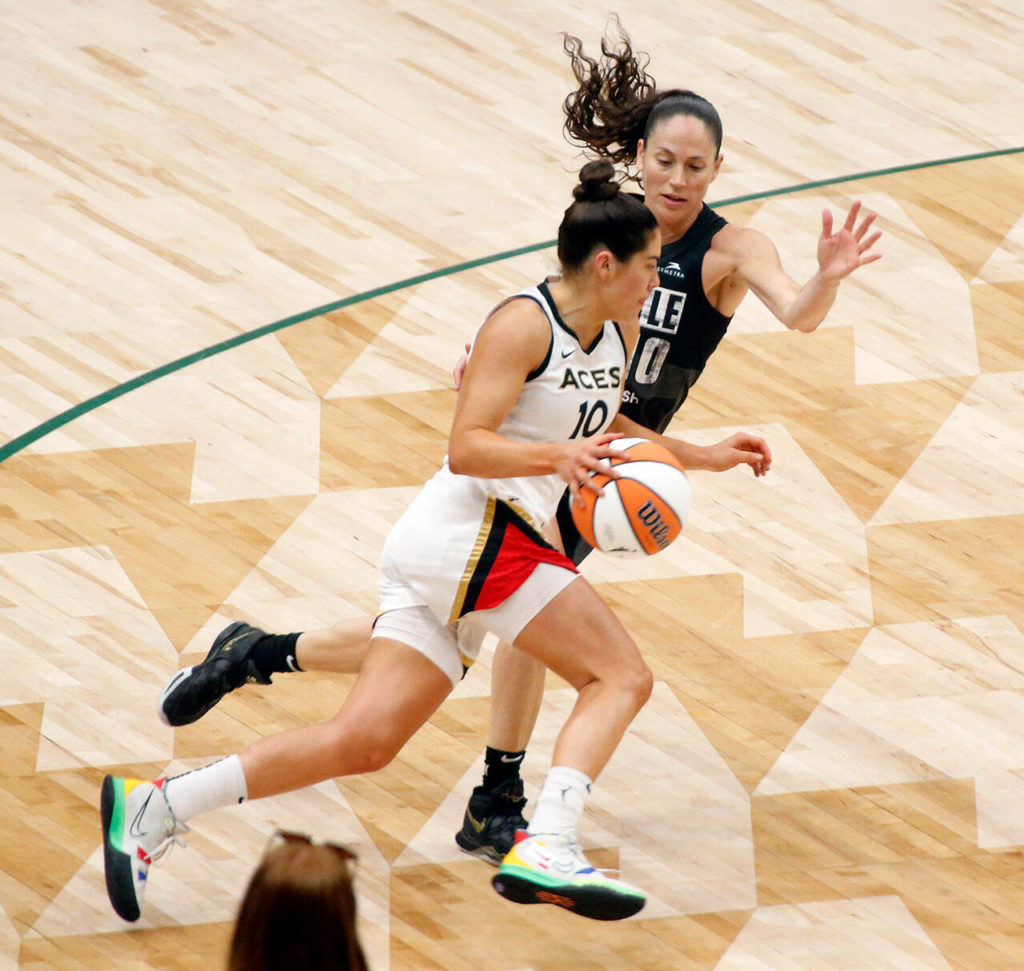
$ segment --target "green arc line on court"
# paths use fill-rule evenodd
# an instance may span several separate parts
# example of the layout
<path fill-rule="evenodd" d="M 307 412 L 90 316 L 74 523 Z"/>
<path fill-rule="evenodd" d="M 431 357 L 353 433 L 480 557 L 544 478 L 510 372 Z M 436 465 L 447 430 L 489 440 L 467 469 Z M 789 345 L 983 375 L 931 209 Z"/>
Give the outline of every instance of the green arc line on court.
<path fill-rule="evenodd" d="M 343 298 L 256 328 L 165 364 L 81 402 L 0 446 L 0 463 L 43 437 L 87 413 L 129 392 L 170 374 L 243 344 L 298 323 L 427 282 L 485 265 L 510 259 L 555 246 L 553 239 L 465 262 L 405 279 Z M 1022 153 L 1024 146 L 1020 146 L 896 166 L 850 175 L 831 178 L 734 197 L 713 203 L 717 208 L 845 183 L 948 165 Z"/>

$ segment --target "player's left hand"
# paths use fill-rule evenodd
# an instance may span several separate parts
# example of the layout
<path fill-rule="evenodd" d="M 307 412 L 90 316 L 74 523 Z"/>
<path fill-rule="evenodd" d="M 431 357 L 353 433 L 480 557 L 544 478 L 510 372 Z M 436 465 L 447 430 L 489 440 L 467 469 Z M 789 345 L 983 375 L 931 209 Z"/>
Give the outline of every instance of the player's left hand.
<path fill-rule="evenodd" d="M 859 200 L 853 203 L 844 224 L 838 232 L 833 233 L 833 218 L 830 210 L 824 210 L 822 216 L 822 233 L 819 239 L 817 254 L 820 274 L 825 279 L 837 282 L 860 267 L 881 258 L 881 253 L 870 251 L 882 234 L 880 230 L 868 232 L 877 217 L 877 213 L 869 212 L 858 222 L 861 205 Z"/>
<path fill-rule="evenodd" d="M 743 432 L 737 432 L 725 440 L 704 448 L 704 463 L 702 467 L 711 471 L 724 471 L 741 464 L 747 464 L 758 477 L 765 475 L 770 469 L 772 457 L 768 444 L 762 437 Z"/>

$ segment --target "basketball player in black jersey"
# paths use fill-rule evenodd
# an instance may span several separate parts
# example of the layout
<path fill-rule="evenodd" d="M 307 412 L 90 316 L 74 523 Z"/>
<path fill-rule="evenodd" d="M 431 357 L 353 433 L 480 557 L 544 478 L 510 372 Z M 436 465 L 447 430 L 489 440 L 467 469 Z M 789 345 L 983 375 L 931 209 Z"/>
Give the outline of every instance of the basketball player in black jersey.
<path fill-rule="evenodd" d="M 740 432 L 712 446 L 696 446 L 662 434 L 701 374 L 747 292 L 752 291 L 788 329 L 813 332 L 832 307 L 840 281 L 856 269 L 880 257 L 871 250 L 881 233 L 870 231 L 875 215 L 860 216 L 860 204 L 854 203 L 842 227 L 834 233 L 831 212 L 824 212 L 818 247 L 819 270 L 801 287 L 784 272 L 775 246 L 762 232 L 732 225 L 706 205 L 704 198 L 722 163 L 722 123 L 714 106 L 703 97 L 677 88 L 661 92 L 645 70 L 646 55 L 634 51 L 624 31 L 617 41 L 605 38 L 600 61 L 585 56 L 580 40 L 566 35 L 563 43 L 578 83 L 564 103 L 566 136 L 595 157 L 608 159 L 634 173 L 662 233 L 659 283 L 646 304 L 620 411 L 624 433 L 657 440 L 671 450 L 688 470 L 723 471 L 745 463 L 759 476 L 768 471 L 772 457 L 765 441 Z M 159 699 L 163 720 L 178 726 L 198 720 L 228 692 L 248 682 L 269 683 L 273 673 L 302 670 L 357 672 L 369 641 L 369 618 L 355 618 L 321 629 L 289 634 L 269 634 L 242 621 L 230 625 L 216 638 L 205 661 L 175 674 Z M 525 654 L 500 644 L 493 659 L 491 717 L 483 781 L 474 789 L 456 842 L 466 851 L 497 865 L 526 824 L 520 770 L 542 699 L 545 670 Z M 573 527 L 566 499 L 555 517 L 565 551 L 578 565 L 591 550 Z"/>
<path fill-rule="evenodd" d="M 856 269 L 879 258 L 871 249 L 881 234 L 871 230 L 875 214 L 860 215 L 860 203 L 854 203 L 840 231 L 833 233 L 832 214 L 825 210 L 818 248 L 818 272 L 801 287 L 784 272 L 775 245 L 760 231 L 733 226 L 703 201 L 722 164 L 722 122 L 712 103 L 693 92 L 677 89 L 660 92 L 645 68 L 647 56 L 633 51 L 628 35 L 621 28 L 618 42 L 604 38 L 601 61 L 585 56 L 580 39 L 564 34 L 564 43 L 578 86 L 564 101 L 566 136 L 594 157 L 608 159 L 633 172 L 643 188 L 643 199 L 658 220 L 663 245 L 659 262 L 660 285 L 651 293 L 641 315 L 641 329 L 620 407 L 626 433 L 656 440 L 670 449 L 687 469 L 725 470 L 744 460 L 759 475 L 767 471 L 771 456 L 763 440 L 742 433 L 701 452 L 679 439 L 661 436 L 724 336 L 743 297 L 751 290 L 788 329 L 813 332 L 832 308 L 840 281 Z M 501 643 L 493 662 L 491 719 L 483 782 L 475 788 L 456 839 L 462 849 L 496 862 L 521 826 L 525 800 L 519 772 L 543 695 L 544 671 L 532 659 Z M 592 551 L 574 527 L 566 494 L 555 516 L 564 550 L 577 565 Z"/>

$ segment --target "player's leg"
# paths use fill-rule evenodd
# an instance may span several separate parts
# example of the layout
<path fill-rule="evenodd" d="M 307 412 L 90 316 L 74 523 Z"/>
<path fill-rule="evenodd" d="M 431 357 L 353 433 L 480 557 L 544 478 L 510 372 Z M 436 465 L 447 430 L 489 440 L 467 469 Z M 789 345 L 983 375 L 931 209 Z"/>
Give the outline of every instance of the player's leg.
<path fill-rule="evenodd" d="M 247 683 L 270 684 L 273 674 L 290 671 L 324 671 L 340 673 L 357 673 L 368 650 L 372 621 L 365 615 L 337 622 L 327 628 L 288 634 L 272 634 L 243 622 L 234 622 L 219 633 L 203 662 L 183 669 L 172 676 L 162 691 L 158 703 L 158 714 L 165 723 L 178 726 L 195 722 L 220 701 L 224 695 Z"/>
<path fill-rule="evenodd" d="M 649 697 L 653 679 L 634 642 L 610 609 L 587 582 L 577 576 L 540 610 L 513 639 L 516 646 L 540 660 L 577 689 L 577 701 L 557 740 L 551 767 L 536 804 L 526 838 L 517 843 L 504 859 L 493 882 L 500 894 L 519 903 L 554 903 L 595 919 L 620 919 L 637 912 L 646 902 L 643 892 L 593 869 L 576 843 L 576 830 L 592 783 L 611 756 L 632 719 Z M 542 566 L 510 601 L 522 594 L 526 598 L 558 568 Z"/>
<path fill-rule="evenodd" d="M 134 920 L 139 916 L 150 863 L 187 830 L 186 821 L 202 812 L 303 787 L 334 777 L 373 771 L 386 765 L 448 695 L 462 673 L 456 649 L 451 649 L 452 660 L 444 670 L 420 651 L 389 637 L 375 637 L 354 686 L 338 714 L 327 722 L 305 726 L 259 740 L 241 753 L 176 777 L 152 781 L 105 777 L 101 797 L 107 891 L 115 910 L 125 919 Z"/>
<path fill-rule="evenodd" d="M 445 673 L 419 651 L 390 638 L 374 637 L 355 683 L 338 714 L 326 723 L 304 726 L 258 740 L 240 755 L 247 781 L 248 798 L 262 798 L 308 786 L 326 779 L 375 771 L 387 765 L 451 692 L 453 683 Z"/>
<path fill-rule="evenodd" d="M 585 579 L 577 577 L 525 626 L 515 641 L 517 648 L 532 655 L 578 690 L 577 702 L 556 742 L 553 763 L 573 766 L 594 780 L 614 751 L 629 724 L 648 698 L 652 687 L 652 676 L 635 643 L 611 609 Z"/>
<path fill-rule="evenodd" d="M 543 696 L 546 668 L 538 659 L 504 641 L 500 641 L 495 651 L 492 669 L 492 694 L 487 745 L 511 751 L 524 750 L 532 734 Z M 517 688 L 519 692 L 506 690 L 510 684 Z"/>
<path fill-rule="evenodd" d="M 363 615 L 337 622 L 329 627 L 301 632 L 298 636 L 296 646 L 296 662 L 301 671 L 316 671 L 349 674 L 358 672 L 368 651 L 372 628 L 372 617 Z"/>
<path fill-rule="evenodd" d="M 462 828 L 454 837 L 461 849 L 497 865 L 514 843 L 516 833 L 528 826 L 523 815 L 526 805 L 521 770 L 543 698 L 546 669 L 539 661 L 504 641 L 499 641 L 494 658 L 491 681 L 491 722 L 484 756 L 485 770 L 480 785 L 475 787 L 464 815 Z M 580 534 L 572 518 L 570 493 L 566 490 L 562 496 L 553 519 L 542 531 L 554 548 L 564 551 L 577 567 L 593 551 Z"/>
<path fill-rule="evenodd" d="M 497 865 L 514 844 L 516 833 L 528 827 L 523 812 L 526 802 L 520 768 L 542 702 L 546 669 L 541 662 L 501 640 L 496 649 L 492 666 L 490 721 L 483 779 L 474 789 L 465 812 L 462 827 L 455 837 L 457 844 L 466 852 Z"/>

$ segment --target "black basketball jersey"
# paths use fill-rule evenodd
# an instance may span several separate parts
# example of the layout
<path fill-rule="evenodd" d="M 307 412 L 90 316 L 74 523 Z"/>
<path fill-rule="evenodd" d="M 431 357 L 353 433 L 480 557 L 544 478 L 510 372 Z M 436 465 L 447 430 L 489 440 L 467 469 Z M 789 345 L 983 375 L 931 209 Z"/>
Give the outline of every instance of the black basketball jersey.
<path fill-rule="evenodd" d="M 659 433 L 663 432 L 682 403 L 724 335 L 732 318 L 724 316 L 710 304 L 703 289 L 702 264 L 714 235 L 728 223 L 705 204 L 694 223 L 681 238 L 664 247 L 658 262 L 660 285 L 651 292 L 641 313 L 639 338 L 633 355 L 620 409 L 622 414 L 641 425 Z"/>
<path fill-rule="evenodd" d="M 703 290 L 702 265 L 714 235 L 728 223 L 705 204 L 697 219 L 684 236 L 663 248 L 658 262 L 660 285 L 652 291 L 641 313 L 639 338 L 632 357 L 620 410 L 628 418 L 659 433 L 663 432 L 681 405 L 724 335 L 732 318 L 724 316 L 711 306 Z M 576 529 L 571 517 L 569 494 L 566 489 L 556 513 L 556 519 L 566 554 L 578 566 L 592 550 Z"/>

